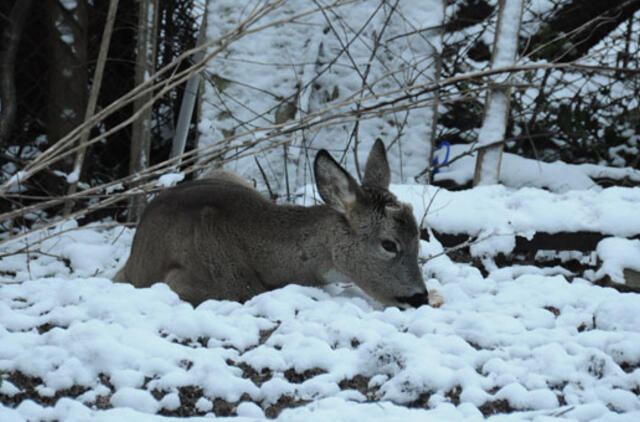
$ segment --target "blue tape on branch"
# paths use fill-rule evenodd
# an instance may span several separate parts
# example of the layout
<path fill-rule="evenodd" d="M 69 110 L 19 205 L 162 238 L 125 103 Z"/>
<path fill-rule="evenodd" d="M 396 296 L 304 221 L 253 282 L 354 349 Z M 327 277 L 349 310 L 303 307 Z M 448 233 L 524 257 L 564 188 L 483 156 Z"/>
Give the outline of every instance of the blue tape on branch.
<path fill-rule="evenodd" d="M 442 141 L 434 151 L 433 168 L 432 174 L 437 174 L 440 168 L 447 164 L 449 159 L 450 151 L 450 143 L 446 141 Z M 442 162 L 440 164 L 439 158 L 437 154 L 438 150 L 443 149 L 441 148 L 446 148 L 445 156 Z"/>

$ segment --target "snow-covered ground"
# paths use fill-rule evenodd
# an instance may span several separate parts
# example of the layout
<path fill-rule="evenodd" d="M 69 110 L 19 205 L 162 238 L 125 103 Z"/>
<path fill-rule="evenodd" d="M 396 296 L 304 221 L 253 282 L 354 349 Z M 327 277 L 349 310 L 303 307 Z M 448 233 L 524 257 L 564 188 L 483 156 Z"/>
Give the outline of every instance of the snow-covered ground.
<path fill-rule="evenodd" d="M 484 277 L 478 269 L 440 255 L 424 264 L 423 269 L 429 289 L 436 289 L 445 301 L 440 308 L 426 306 L 416 309 L 381 308 L 351 286 L 331 286 L 321 289 L 293 285 L 258 296 L 244 304 L 208 301 L 194 309 L 161 283 L 144 290 L 109 281 L 128 254 L 132 229 L 90 227 L 74 230 L 71 223 L 57 229 L 67 231 L 32 248 L 45 252 L 5 256 L 0 259 L 0 343 L 0 421 L 160 421 L 177 414 L 229 414 L 237 420 L 334 421 L 475 421 L 487 418 L 498 421 L 640 421 L 640 296 L 597 286 L 579 276 L 568 282 L 562 269 L 521 266 L 497 268 Z M 640 188 L 623 188 L 553 193 L 533 188 L 515 190 L 495 185 L 457 193 L 415 186 L 393 186 L 400 198 L 413 204 L 418 221 L 427 208 L 426 224 L 443 230 L 456 222 L 460 232 L 496 234 L 477 246 L 476 253 L 489 253 L 504 247 L 513 233 L 591 228 L 622 237 L 639 230 Z M 640 248 L 639 242 L 612 237 L 600 243 L 598 251 L 611 274 L 633 264 Z M 436 240 L 420 244 L 423 259 L 438 254 L 443 250 Z"/>
<path fill-rule="evenodd" d="M 506 186 L 514 188 L 529 187 L 543 188 L 555 192 L 565 192 L 573 190 L 583 190 L 600 191 L 595 179 L 606 179 L 619 180 L 626 179 L 635 184 L 640 184 L 640 171 L 630 167 L 618 168 L 592 164 L 569 164 L 558 161 L 549 163 L 522 157 L 509 153 L 503 153 L 500 173 L 500 182 Z M 434 176 L 435 183 L 450 180 L 461 186 L 470 185 L 473 178 L 476 156 L 473 145 L 456 144 L 450 146 L 448 152 L 443 148 L 436 152 L 436 158 L 439 163 L 448 162 Z"/>

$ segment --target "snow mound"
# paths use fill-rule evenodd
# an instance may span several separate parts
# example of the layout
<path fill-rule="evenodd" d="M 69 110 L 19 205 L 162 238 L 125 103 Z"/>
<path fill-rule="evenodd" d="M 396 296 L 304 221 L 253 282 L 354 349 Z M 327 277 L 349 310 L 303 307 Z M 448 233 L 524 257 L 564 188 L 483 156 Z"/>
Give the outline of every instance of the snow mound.
<path fill-rule="evenodd" d="M 640 234 L 640 220 L 637 216 L 640 205 L 640 188 L 615 187 L 585 191 L 580 190 L 556 193 L 536 188 L 511 189 L 502 185 L 483 186 L 463 191 L 450 191 L 432 186 L 406 185 L 392 185 L 391 189 L 401 200 L 412 204 L 417 220 L 422 221 L 424 226 L 450 234 L 466 234 L 480 239 L 472 248 L 472 254 L 480 256 L 491 256 L 500 252 L 510 253 L 515 245 L 515 235 L 530 238 L 537 232 L 554 233 L 587 231 L 622 237 L 632 237 Z"/>
<path fill-rule="evenodd" d="M 615 282 L 625 284 L 624 269 L 631 269 L 640 272 L 640 240 L 636 239 L 628 239 L 612 237 L 601 240 L 597 247 L 597 251 L 598 255 L 602 261 L 602 265 L 595 275 L 595 279 L 599 279 L 607 275 Z"/>
<path fill-rule="evenodd" d="M 640 171 L 632 168 L 615 168 L 590 164 L 568 164 L 560 161 L 549 163 L 522 157 L 509 153 L 503 153 L 500 175 L 500 182 L 506 186 L 512 188 L 533 187 L 546 189 L 559 194 L 573 190 L 600 190 L 594 179 L 607 178 L 617 180 L 625 178 L 635 182 L 640 182 Z M 461 187 L 472 181 L 476 158 L 476 153 L 469 153 L 470 145 L 458 144 L 450 146 L 449 155 L 452 164 L 443 165 L 434 177 L 435 181 L 452 180 Z"/>

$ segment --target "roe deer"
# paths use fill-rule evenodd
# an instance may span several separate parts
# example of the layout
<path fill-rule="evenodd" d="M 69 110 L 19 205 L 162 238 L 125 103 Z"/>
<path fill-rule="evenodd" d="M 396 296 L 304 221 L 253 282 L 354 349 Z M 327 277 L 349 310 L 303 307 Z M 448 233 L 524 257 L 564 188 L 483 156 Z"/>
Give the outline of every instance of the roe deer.
<path fill-rule="evenodd" d="M 128 261 L 116 276 L 116 281 L 129 282 L 138 287 L 146 287 L 156 282 L 165 282 L 184 300 L 196 305 L 207 299 L 245 301 L 257 294 L 292 283 L 315 286 L 337 281 L 354 283 L 369 295 L 385 305 L 418 306 L 428 303 L 428 295 L 418 263 L 418 229 L 410 205 L 399 202 L 388 190 L 390 171 L 383 142 L 378 139 L 369 154 L 361 187 L 325 150 L 319 151 L 313 164 L 317 188 L 326 205 L 307 207 L 272 203 L 239 177 L 227 172 L 179 185 L 162 193 L 148 205 L 138 226 Z"/>

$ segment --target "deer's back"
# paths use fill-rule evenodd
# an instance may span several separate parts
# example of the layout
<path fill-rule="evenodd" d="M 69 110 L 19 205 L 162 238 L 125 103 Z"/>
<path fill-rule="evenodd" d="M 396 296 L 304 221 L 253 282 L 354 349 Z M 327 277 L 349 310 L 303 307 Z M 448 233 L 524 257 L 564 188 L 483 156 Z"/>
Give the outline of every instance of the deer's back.
<path fill-rule="evenodd" d="M 212 279 L 234 277 L 222 263 L 228 262 L 237 263 L 245 262 L 246 239 L 243 222 L 250 221 L 253 215 L 268 214 L 273 205 L 253 188 L 221 178 L 212 177 L 179 185 L 163 192 L 148 205 L 139 222 L 128 262 L 122 272 L 117 277 L 119 281 L 127 281 L 139 287 L 146 287 L 156 282 L 166 282 L 174 287 L 178 284 L 199 284 L 207 289 Z M 207 292 L 206 296 L 224 298 L 233 294 L 222 292 Z M 238 272 L 240 267 L 236 265 L 231 271 Z"/>
<path fill-rule="evenodd" d="M 272 203 L 262 196 L 259 192 L 245 184 L 238 183 L 226 177 L 215 177 L 188 182 L 169 189 L 163 192 L 149 204 L 144 214 L 168 213 L 190 214 L 199 213 L 208 208 L 223 213 L 240 213 L 245 214 L 248 209 L 263 209 L 273 207 Z M 143 215 L 141 223 L 147 218 Z"/>

